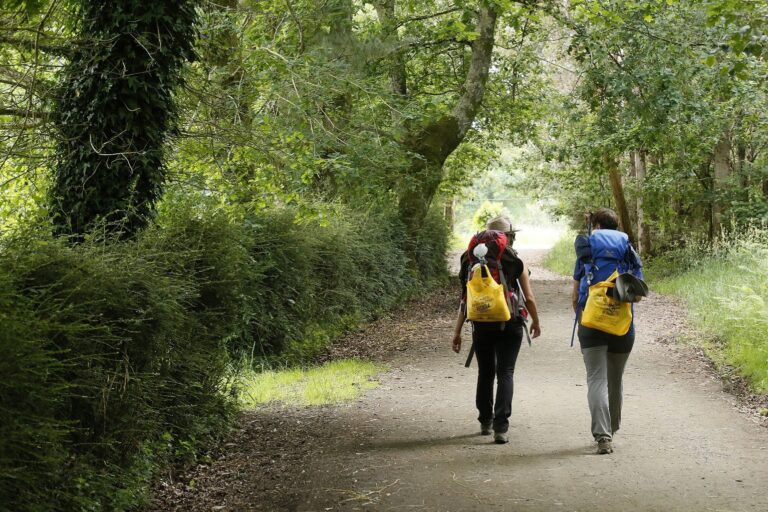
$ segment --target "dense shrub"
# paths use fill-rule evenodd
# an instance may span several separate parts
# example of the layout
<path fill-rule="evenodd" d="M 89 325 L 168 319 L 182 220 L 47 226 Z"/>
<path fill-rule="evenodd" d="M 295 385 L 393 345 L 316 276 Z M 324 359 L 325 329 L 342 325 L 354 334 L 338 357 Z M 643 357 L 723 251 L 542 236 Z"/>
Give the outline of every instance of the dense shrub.
<path fill-rule="evenodd" d="M 10 430 L 2 435 L 3 473 L 16 472 L 1 480 L 2 504 L 12 510 L 80 510 L 119 509 L 136 502 L 148 482 L 154 464 L 167 455 L 180 455 L 179 450 L 217 434 L 226 423 L 229 402 L 221 391 L 228 362 L 220 328 L 211 328 L 211 309 L 201 302 L 208 276 L 173 267 L 143 244 L 108 244 L 86 243 L 71 248 L 62 241 L 6 240 L 2 250 L 5 263 L 0 280 L 7 302 L 14 305 L 0 318 L 3 356 L 2 425 Z M 175 254 L 183 262 L 197 257 L 192 249 Z M 166 453 L 170 441 L 175 453 Z"/>
<path fill-rule="evenodd" d="M 445 230 L 439 218 L 430 219 L 431 233 L 418 241 L 406 241 L 402 225 L 390 213 L 350 211 L 339 207 L 320 218 L 303 219 L 289 208 L 257 213 L 223 211 L 198 198 L 191 201 L 168 200 L 157 223 L 132 242 L 86 241 L 77 245 L 42 237 L 5 237 L 0 243 L 0 372 L 0 510 L 27 511 L 60 510 L 124 510 L 141 502 L 155 469 L 175 458 L 189 458 L 225 430 L 233 411 L 233 361 L 258 356 L 269 363 L 302 361 L 312 357 L 341 331 L 420 290 L 424 283 L 444 275 Z"/>

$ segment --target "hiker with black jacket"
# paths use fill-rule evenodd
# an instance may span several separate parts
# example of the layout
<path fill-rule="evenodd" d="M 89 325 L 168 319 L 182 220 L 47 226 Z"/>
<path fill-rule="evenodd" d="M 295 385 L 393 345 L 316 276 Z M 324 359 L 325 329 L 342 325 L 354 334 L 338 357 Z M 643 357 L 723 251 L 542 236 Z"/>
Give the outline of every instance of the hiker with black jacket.
<path fill-rule="evenodd" d="M 601 208 L 589 215 L 590 235 L 579 235 L 575 242 L 577 259 L 573 276 L 572 304 L 578 323 L 578 337 L 586 370 L 588 402 L 591 415 L 591 432 L 597 444 L 597 454 L 608 454 L 613 452 L 613 437 L 620 427 L 623 395 L 623 373 L 635 339 L 635 333 L 630 304 L 625 304 L 626 318 L 624 325 L 617 333 L 606 332 L 605 326 L 588 326 L 590 308 L 587 304 L 591 288 L 607 283 L 616 282 L 618 274 L 630 275 L 630 279 L 642 278 L 642 265 L 626 234 L 618 230 L 618 216 L 612 209 Z M 611 289 L 611 294 L 618 292 L 619 288 L 615 284 Z M 648 292 L 646 286 L 639 294 L 643 295 Z"/>
<path fill-rule="evenodd" d="M 473 322 L 472 345 L 477 359 L 478 373 L 476 396 L 476 404 L 482 435 L 489 435 L 494 431 L 494 441 L 499 444 L 507 443 L 513 391 L 513 377 L 517 357 L 521 347 L 525 326 L 525 315 L 529 313 L 532 320 L 530 328 L 530 338 L 537 338 L 541 332 L 535 298 L 530 285 L 528 268 L 511 247 L 517 231 L 505 215 L 487 221 L 487 232 L 500 232 L 506 235 L 506 245 L 498 260 L 501 268 L 496 271 L 506 282 L 505 292 L 512 296 L 525 298 L 525 302 L 515 303 L 510 321 L 504 322 Z M 472 257 L 467 250 L 461 257 L 460 281 L 462 285 L 462 302 L 455 326 L 455 330 L 452 344 L 454 352 L 459 353 L 462 345 L 461 330 L 466 320 L 466 282 L 470 278 Z M 498 382 L 495 400 L 493 396 L 494 378 Z M 476 237 L 486 233 L 481 231 Z"/>

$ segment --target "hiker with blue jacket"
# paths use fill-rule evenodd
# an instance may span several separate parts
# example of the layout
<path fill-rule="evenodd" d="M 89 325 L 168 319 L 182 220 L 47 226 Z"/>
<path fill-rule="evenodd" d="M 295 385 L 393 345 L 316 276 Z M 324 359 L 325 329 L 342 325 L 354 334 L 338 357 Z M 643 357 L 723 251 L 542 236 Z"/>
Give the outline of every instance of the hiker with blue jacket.
<path fill-rule="evenodd" d="M 462 286 L 461 306 L 456 321 L 452 345 L 454 352 L 459 353 L 462 345 L 461 330 L 467 319 L 467 300 L 466 285 L 473 272 L 474 257 L 470 253 L 474 242 L 483 239 L 491 241 L 502 240 L 500 252 L 492 257 L 488 254 L 488 263 L 499 277 L 499 282 L 504 281 L 505 292 L 515 298 L 510 309 L 514 310 L 509 322 L 473 322 L 472 345 L 467 363 L 468 366 L 474 353 L 477 361 L 478 371 L 476 394 L 476 404 L 482 435 L 494 434 L 494 442 L 498 444 L 507 443 L 513 391 L 513 379 L 516 362 L 526 327 L 526 315 L 531 318 L 530 338 L 537 338 L 541 332 L 535 298 L 532 291 L 527 267 L 512 247 L 517 230 L 506 216 L 500 216 L 487 221 L 487 230 L 477 234 L 470 243 L 470 249 L 461 256 L 461 269 L 459 275 Z M 494 381 L 498 382 L 494 401 Z"/>
<path fill-rule="evenodd" d="M 578 337 L 586 369 L 588 390 L 588 402 L 591 415 L 591 432 L 597 444 L 597 454 L 613 453 L 613 437 L 619 429 L 621 420 L 623 386 L 622 382 L 624 370 L 635 339 L 635 331 L 630 304 L 618 304 L 626 307 L 626 332 L 622 334 L 613 334 L 599 328 L 588 326 L 586 319 L 596 306 L 586 306 L 591 288 L 605 284 L 603 291 L 611 297 L 618 291 L 615 283 L 617 274 L 622 274 L 634 282 L 643 283 L 635 280 L 632 276 L 642 280 L 642 265 L 626 234 L 618 230 L 618 218 L 615 212 L 608 208 L 600 208 L 589 216 L 590 235 L 579 235 L 575 242 L 577 259 L 573 276 L 572 304 L 578 320 Z M 625 302 L 635 302 L 648 291 L 646 286 L 644 291 Z M 617 303 L 613 303 L 606 313 L 615 314 Z"/>

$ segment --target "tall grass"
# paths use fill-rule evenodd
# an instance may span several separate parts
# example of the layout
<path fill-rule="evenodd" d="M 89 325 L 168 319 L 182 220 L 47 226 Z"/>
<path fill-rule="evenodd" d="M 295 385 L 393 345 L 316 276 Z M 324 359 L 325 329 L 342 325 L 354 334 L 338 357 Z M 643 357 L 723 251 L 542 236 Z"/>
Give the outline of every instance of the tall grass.
<path fill-rule="evenodd" d="M 569 276 L 573 274 L 575 259 L 574 242 L 575 234 L 571 232 L 567 232 L 558 240 L 544 258 L 543 263 L 544 267 L 556 273 Z"/>
<path fill-rule="evenodd" d="M 768 393 L 768 233 L 755 231 L 748 234 L 723 241 L 713 246 L 701 244 L 690 244 L 687 248 L 666 254 L 651 263 L 650 278 L 659 278 L 653 287 L 658 291 L 676 294 L 685 299 L 695 323 L 715 340 L 705 343 L 705 348 L 714 360 L 735 367 L 751 384 L 757 392 Z"/>

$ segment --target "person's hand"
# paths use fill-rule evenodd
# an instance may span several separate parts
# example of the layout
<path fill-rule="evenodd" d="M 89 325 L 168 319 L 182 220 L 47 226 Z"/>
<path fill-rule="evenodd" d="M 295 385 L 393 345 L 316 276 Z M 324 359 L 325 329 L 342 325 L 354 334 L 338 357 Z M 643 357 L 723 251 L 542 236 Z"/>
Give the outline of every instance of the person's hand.
<path fill-rule="evenodd" d="M 533 322 L 530 328 L 531 339 L 535 339 L 541 335 L 541 328 L 539 322 Z"/>
<path fill-rule="evenodd" d="M 462 334 L 458 333 L 454 335 L 452 343 L 452 349 L 457 355 L 460 351 L 462 342 L 461 335 Z"/>

